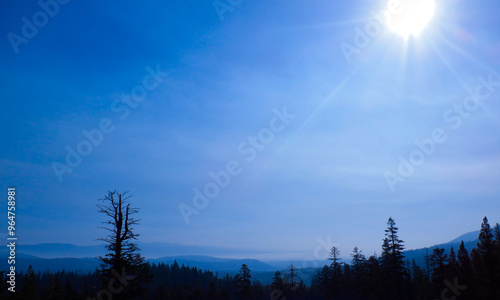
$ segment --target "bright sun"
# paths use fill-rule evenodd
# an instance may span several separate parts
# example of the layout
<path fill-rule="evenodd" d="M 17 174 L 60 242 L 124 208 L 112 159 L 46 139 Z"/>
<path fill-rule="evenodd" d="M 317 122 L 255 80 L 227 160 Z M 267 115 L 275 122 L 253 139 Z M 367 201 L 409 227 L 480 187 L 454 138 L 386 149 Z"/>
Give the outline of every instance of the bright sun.
<path fill-rule="evenodd" d="M 389 0 L 386 15 L 386 20 L 389 28 L 402 36 L 406 39 L 411 35 L 418 36 L 427 24 L 432 18 L 434 14 L 435 6 L 434 0 Z"/>

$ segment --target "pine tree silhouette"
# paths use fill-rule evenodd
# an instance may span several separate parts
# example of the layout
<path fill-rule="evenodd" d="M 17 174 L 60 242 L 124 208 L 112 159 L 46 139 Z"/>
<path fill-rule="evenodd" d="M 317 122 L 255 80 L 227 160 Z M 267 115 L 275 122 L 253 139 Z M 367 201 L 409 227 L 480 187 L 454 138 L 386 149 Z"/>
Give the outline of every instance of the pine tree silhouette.
<path fill-rule="evenodd" d="M 404 241 L 398 238 L 398 228 L 393 218 L 389 217 L 387 224 L 387 228 L 385 231 L 385 237 L 383 241 L 382 251 L 380 259 L 380 263 L 385 283 L 385 296 L 389 299 L 395 299 L 396 300 L 405 299 L 403 288 L 404 281 L 407 279 L 407 269 L 406 269 L 403 251 L 404 251 Z"/>

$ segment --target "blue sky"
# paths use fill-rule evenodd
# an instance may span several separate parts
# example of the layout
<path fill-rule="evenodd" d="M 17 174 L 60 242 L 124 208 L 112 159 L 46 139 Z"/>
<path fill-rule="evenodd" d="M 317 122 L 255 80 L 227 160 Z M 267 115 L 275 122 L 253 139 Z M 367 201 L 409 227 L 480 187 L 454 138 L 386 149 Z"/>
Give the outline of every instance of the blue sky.
<path fill-rule="evenodd" d="M 219 17 L 211 1 L 86 2 L 68 1 L 30 38 L 14 47 L 8 33 L 22 36 L 23 16 L 31 21 L 42 9 L 35 1 L 5 2 L 1 4 L 0 80 L 2 87 L 0 174 L 3 190 L 16 186 L 19 243 L 67 242 L 82 245 L 94 244 L 104 232 L 96 227 L 103 218 L 96 211 L 97 200 L 110 190 L 130 191 L 143 219 L 138 229 L 142 240 L 272 251 L 280 258 L 282 252 L 294 251 L 296 258 L 312 256 L 319 239 L 329 239 L 340 247 L 346 257 L 355 245 L 368 253 L 379 252 L 387 219 L 392 216 L 400 227 L 400 236 L 411 249 L 448 241 L 459 235 L 479 228 L 482 217 L 487 215 L 493 223 L 500 219 L 500 135 L 500 70 L 499 7 L 494 0 L 468 1 L 437 0 L 435 16 L 420 35 L 407 40 L 385 28 L 346 60 L 341 45 L 355 45 L 357 31 L 373 20 L 372 13 L 385 9 L 385 1 L 243 1 Z M 55 162 L 65 164 L 68 147 L 74 149 L 87 138 L 81 131 L 98 129 L 103 119 L 113 127 L 79 164 L 59 179 L 53 168 Z M 236 163 L 240 172 L 207 204 L 194 208 L 194 188 L 201 190 L 215 180 L 208 174 L 223 171 L 230 162 Z M 399 174 L 400 157 L 408 161 L 411 154 L 419 149 L 414 142 L 431 138 L 437 129 L 439 140 L 408 177 Z M 160 70 L 161 79 L 147 83 L 159 83 L 123 115 L 126 105 L 122 100 L 144 87 L 143 80 L 153 70 Z M 454 109 L 480 87 L 485 99 L 462 115 Z M 270 124 L 283 109 L 292 116 L 269 138 Z M 181 204 L 197 210 L 188 225 L 179 208 Z M 260 135 L 268 142 L 254 148 L 247 138 Z M 392 185 L 387 183 L 387 171 L 405 180 Z M 253 148 L 255 157 L 242 150 Z"/>

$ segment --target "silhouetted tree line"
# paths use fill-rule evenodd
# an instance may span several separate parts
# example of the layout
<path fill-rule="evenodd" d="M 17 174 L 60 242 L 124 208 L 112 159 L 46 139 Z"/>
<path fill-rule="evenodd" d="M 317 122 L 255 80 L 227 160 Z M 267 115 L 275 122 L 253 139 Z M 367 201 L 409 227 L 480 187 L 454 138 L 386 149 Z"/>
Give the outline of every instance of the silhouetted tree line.
<path fill-rule="evenodd" d="M 482 224 L 477 245 L 469 254 L 462 241 L 457 252 L 453 247 L 449 249 L 435 248 L 430 255 L 426 255 L 426 266 L 418 266 L 414 260 L 410 262 L 404 258 L 404 242 L 398 238 L 398 229 L 393 219 L 389 219 L 383 242 L 381 255 L 366 257 L 356 246 L 352 252 L 350 264 L 338 262 L 338 253 L 334 247 L 331 254 L 333 262 L 330 266 L 325 266 L 316 275 L 308 292 L 309 299 L 382 300 L 432 300 L 437 299 L 446 300 L 450 299 L 477 300 L 500 300 L 500 231 L 498 223 L 492 230 L 485 216 Z"/>
<path fill-rule="evenodd" d="M 203 299 L 207 300 L 250 299 L 265 299 L 265 287 L 256 280 L 251 278 L 251 272 L 247 265 L 243 265 L 239 274 L 232 276 L 227 274 L 220 278 L 213 272 L 179 264 L 175 261 L 172 265 L 162 263 L 149 265 L 150 272 L 154 277 L 142 285 L 144 292 L 141 296 L 134 296 L 134 299 L 153 299 L 192 300 Z M 41 272 L 35 273 L 31 265 L 26 273 L 21 273 L 17 275 L 16 293 L 8 293 L 3 288 L 0 299 L 40 300 L 51 299 L 64 300 L 97 299 L 120 299 L 121 292 L 114 293 L 110 291 L 111 297 L 107 297 L 107 293 L 101 292 L 102 286 L 99 278 L 100 272 L 99 270 L 85 274 L 77 272 L 62 271 L 53 273 L 47 272 Z M 121 295 L 125 297 L 130 295 Z"/>
<path fill-rule="evenodd" d="M 99 284 L 99 280 L 96 272 L 91 272 L 87 273 L 68 271 L 59 271 L 54 273 L 48 272 L 35 272 L 30 265 L 26 273 L 22 272 L 16 275 L 16 293 L 8 292 L 6 286 L 2 286 L 2 290 L 0 294 L 0 299 L 39 300 L 49 299 L 60 300 L 74 300 L 85 299 L 97 295 L 93 292 Z M 4 283 L 8 279 L 3 279 Z"/>
<path fill-rule="evenodd" d="M 64 271 L 52 273 L 48 272 L 36 272 L 30 267 L 27 272 L 18 275 L 16 294 L 6 292 L 5 281 L 3 279 L 1 299 L 62 299 L 68 300 L 79 299 L 134 299 L 213 300 L 244 299 L 259 300 L 263 299 L 280 300 L 290 299 L 297 300 L 307 299 L 372 300 L 433 300 L 437 299 L 500 300 L 500 230 L 498 224 L 492 229 L 485 216 L 482 223 L 477 246 L 469 253 L 462 242 L 457 250 L 451 249 L 436 248 L 426 255 L 426 262 L 423 266 L 406 260 L 404 256 L 404 241 L 399 238 L 395 220 L 389 218 L 380 256 L 374 255 L 367 257 L 356 246 L 350 256 L 349 263 L 341 259 L 341 252 L 333 246 L 330 253 L 331 264 L 323 266 L 313 277 L 311 286 L 307 287 L 302 280 L 298 269 L 292 265 L 282 273 L 277 270 L 271 284 L 263 285 L 253 277 L 247 265 L 243 264 L 238 275 L 231 276 L 227 274 L 222 277 L 213 272 L 179 264 L 175 262 L 170 265 L 164 263 L 143 265 L 142 259 L 135 262 L 148 271 L 148 279 L 140 282 L 140 294 L 129 294 L 125 287 L 135 279 L 128 274 L 118 272 L 112 273 L 116 280 L 111 284 L 102 281 L 103 268 L 87 274 Z"/>

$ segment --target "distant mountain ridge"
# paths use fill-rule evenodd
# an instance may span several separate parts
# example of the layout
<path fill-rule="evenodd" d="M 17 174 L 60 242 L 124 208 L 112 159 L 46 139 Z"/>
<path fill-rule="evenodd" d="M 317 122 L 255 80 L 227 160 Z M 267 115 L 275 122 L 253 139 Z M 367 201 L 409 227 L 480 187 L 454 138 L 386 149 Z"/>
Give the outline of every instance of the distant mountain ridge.
<path fill-rule="evenodd" d="M 297 267 L 301 267 L 297 260 L 263 262 L 256 259 L 243 259 L 221 258 L 221 253 L 241 255 L 241 250 L 233 249 L 212 247 L 192 246 L 170 243 L 158 243 L 140 243 L 141 254 L 147 257 L 149 262 L 171 264 L 176 260 L 179 265 L 191 266 L 216 272 L 233 274 L 237 272 L 243 263 L 247 264 L 252 271 L 261 273 L 268 277 L 270 272 L 284 269 L 293 262 Z M 17 249 L 16 262 L 21 271 L 25 271 L 30 264 L 37 270 L 42 271 L 76 270 L 84 272 L 93 272 L 99 265 L 99 261 L 95 258 L 105 254 L 105 245 L 83 246 L 61 243 L 45 243 L 33 245 L 19 245 Z M 449 242 L 425 248 L 409 250 L 405 251 L 405 256 L 410 262 L 414 259 L 418 265 L 425 265 L 425 253 L 431 254 L 434 248 L 444 248 L 448 252 L 451 246 L 457 251 L 462 240 L 468 251 L 475 247 L 478 241 L 479 231 L 473 231 L 455 238 Z M 0 254 L 7 258 L 8 249 L 0 246 Z M 6 269 L 8 260 L 0 260 L 0 268 Z M 330 263 L 326 261 L 320 261 L 319 265 Z M 183 255 L 188 252 L 191 255 Z"/>
<path fill-rule="evenodd" d="M 255 259 L 230 259 L 205 256 L 174 256 L 148 260 L 151 263 L 157 263 L 173 264 L 175 260 L 180 265 L 184 265 L 214 272 L 227 273 L 233 274 L 238 271 L 243 263 L 247 264 L 252 271 L 259 272 L 266 272 L 275 271 L 276 267 L 267 264 Z M 77 271 L 86 273 L 95 271 L 100 265 L 100 261 L 95 258 L 42 258 L 19 253 L 16 256 L 16 266 L 19 271 L 25 272 L 31 264 L 36 271 L 48 271 L 53 272 L 65 270 L 70 271 Z M 0 260 L 0 269 L 4 270 L 8 269 L 7 260 Z M 6 251 L 0 251 L 1 254 Z"/>
<path fill-rule="evenodd" d="M 206 269 L 215 272 L 226 272 L 230 273 L 236 270 L 239 270 L 242 264 L 247 264 L 252 271 L 262 272 L 269 271 L 275 271 L 276 267 L 255 259 L 232 259 L 195 255 L 188 255 L 184 256 L 177 256 L 165 257 L 154 259 L 150 259 L 149 262 L 159 263 L 162 262 L 168 264 L 173 264 L 175 260 L 179 265 L 194 266 L 200 269 Z"/>
<path fill-rule="evenodd" d="M 480 230 L 476 230 L 478 231 L 474 231 L 464 234 L 449 242 L 448 242 L 449 244 L 456 243 L 460 243 L 463 239 L 464 243 L 473 241 L 477 241 L 479 236 Z"/>
<path fill-rule="evenodd" d="M 449 242 L 428 247 L 417 249 L 409 250 L 405 251 L 405 259 L 411 262 L 414 260 L 417 264 L 421 266 L 425 266 L 425 254 L 431 255 L 434 248 L 441 248 L 445 249 L 445 254 L 449 253 L 451 247 L 453 247 L 456 255 L 462 240 L 466 249 L 470 252 L 476 246 L 478 242 L 478 238 L 480 231 L 476 230 L 462 235 L 454 239 Z"/>
<path fill-rule="evenodd" d="M 226 256 L 241 255 L 242 251 L 238 249 L 220 247 L 198 246 L 184 245 L 175 243 L 159 242 L 153 242 L 151 243 L 138 243 L 142 255 L 149 259 L 153 259 L 168 256 L 181 256 L 187 253 L 191 255 L 220 256 Z M 26 245 L 19 245 L 18 252 L 36 256 L 42 258 L 85 258 L 102 256 L 106 253 L 105 244 L 88 246 L 81 246 L 65 243 L 42 243 L 44 244 Z M 244 251 L 249 255 L 260 253 L 259 251 Z"/>
<path fill-rule="evenodd" d="M 62 243 L 42 243 L 44 244 L 26 245 L 19 245 L 17 252 L 32 255 L 41 258 L 45 258 L 49 259 L 56 258 L 85 258 L 96 257 L 102 255 L 104 255 L 105 251 L 104 245 L 84 246 L 80 246 L 72 244 Z"/>

